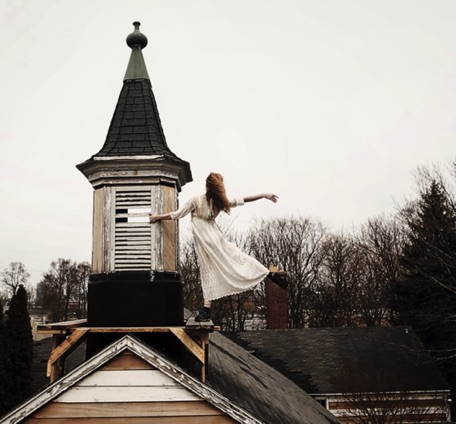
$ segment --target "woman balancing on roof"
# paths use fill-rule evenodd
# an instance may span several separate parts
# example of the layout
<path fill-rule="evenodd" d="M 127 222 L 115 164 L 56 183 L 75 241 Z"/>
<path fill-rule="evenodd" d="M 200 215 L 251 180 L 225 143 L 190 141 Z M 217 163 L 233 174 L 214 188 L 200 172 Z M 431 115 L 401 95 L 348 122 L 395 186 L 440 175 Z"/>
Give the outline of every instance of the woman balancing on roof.
<path fill-rule="evenodd" d="M 229 200 L 226 195 L 222 174 L 210 173 L 206 180 L 206 194 L 193 197 L 179 210 L 163 214 L 150 214 L 149 218 L 151 223 L 163 220 L 177 220 L 191 213 L 192 228 L 200 270 L 200 275 L 204 301 L 204 307 L 199 312 L 195 319 L 197 321 L 207 321 L 211 319 L 211 301 L 226 296 L 243 292 L 251 289 L 268 277 L 283 288 L 287 288 L 287 282 L 283 275 L 276 273 L 270 273 L 268 269 L 254 258 L 241 251 L 237 246 L 225 239 L 215 220 L 220 212 L 230 213 L 231 208 L 265 198 L 276 203 L 278 198 L 275 194 L 266 193 Z"/>

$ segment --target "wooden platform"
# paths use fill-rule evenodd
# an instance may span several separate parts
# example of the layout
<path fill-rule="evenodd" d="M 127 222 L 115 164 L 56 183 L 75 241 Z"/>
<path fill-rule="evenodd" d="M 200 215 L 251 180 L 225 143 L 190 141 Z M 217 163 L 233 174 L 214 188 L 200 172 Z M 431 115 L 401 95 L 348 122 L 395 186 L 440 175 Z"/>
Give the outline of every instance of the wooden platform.
<path fill-rule="evenodd" d="M 37 330 L 38 334 L 52 334 L 52 349 L 47 366 L 47 375 L 52 383 L 63 375 L 65 358 L 81 344 L 86 339 L 87 334 L 104 333 L 121 333 L 125 334 L 132 333 L 160 333 L 169 332 L 174 334 L 186 347 L 201 364 L 201 381 L 205 382 L 206 365 L 208 360 L 209 338 L 209 334 L 215 331 L 219 331 L 220 327 L 215 327 L 212 321 L 198 322 L 192 317 L 188 319 L 185 326 L 157 327 L 87 327 L 87 319 L 44 324 L 38 325 Z"/>

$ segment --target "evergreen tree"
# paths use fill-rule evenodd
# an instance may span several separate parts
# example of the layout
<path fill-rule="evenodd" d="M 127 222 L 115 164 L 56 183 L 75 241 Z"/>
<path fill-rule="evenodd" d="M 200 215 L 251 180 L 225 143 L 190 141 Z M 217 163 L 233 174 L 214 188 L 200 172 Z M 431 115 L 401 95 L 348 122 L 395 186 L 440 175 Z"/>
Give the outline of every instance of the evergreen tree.
<path fill-rule="evenodd" d="M 9 342 L 9 349 L 11 365 L 13 375 L 11 392 L 13 405 L 17 404 L 27 398 L 30 394 L 30 387 L 32 379 L 31 373 L 31 369 L 33 357 L 33 341 L 31 325 L 27 307 L 27 294 L 23 285 L 20 285 L 16 293 L 12 298 L 8 313 L 7 326 L 6 324 Z"/>
<path fill-rule="evenodd" d="M 432 350 L 434 354 L 447 355 L 452 347 L 456 347 L 456 326 L 452 319 L 456 312 L 456 217 L 451 200 L 441 183 L 434 180 L 429 185 L 422 193 L 416 207 L 405 214 L 407 227 L 406 232 L 406 241 L 400 261 L 403 268 L 403 276 L 396 285 L 396 299 L 395 308 L 399 323 L 410 325 L 416 330 L 427 348 Z"/>
<path fill-rule="evenodd" d="M 4 312 L 0 298 L 0 415 L 2 415 L 8 411 L 12 405 L 11 392 L 12 379 L 11 364 L 9 354 L 9 341 L 7 336 L 6 325 L 4 319 Z"/>
<path fill-rule="evenodd" d="M 416 204 L 404 211 L 406 240 L 400 261 L 404 272 L 394 286 L 395 298 L 393 306 L 398 324 L 410 325 L 417 333 L 425 346 L 438 360 L 455 396 L 456 392 L 456 246 L 456 218 L 454 202 L 441 181 L 433 178 L 422 190 Z"/>

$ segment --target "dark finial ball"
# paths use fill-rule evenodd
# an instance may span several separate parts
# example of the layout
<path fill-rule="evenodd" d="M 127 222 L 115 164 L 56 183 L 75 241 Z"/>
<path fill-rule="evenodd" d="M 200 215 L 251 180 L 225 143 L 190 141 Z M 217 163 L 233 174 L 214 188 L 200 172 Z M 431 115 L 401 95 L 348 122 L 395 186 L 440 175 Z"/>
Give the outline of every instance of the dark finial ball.
<path fill-rule="evenodd" d="M 132 33 L 128 35 L 126 40 L 127 44 L 130 48 L 138 47 L 142 49 L 146 47 L 148 43 L 148 40 L 146 36 L 139 31 L 140 22 L 136 21 L 133 24 L 135 28 L 135 29 Z"/>

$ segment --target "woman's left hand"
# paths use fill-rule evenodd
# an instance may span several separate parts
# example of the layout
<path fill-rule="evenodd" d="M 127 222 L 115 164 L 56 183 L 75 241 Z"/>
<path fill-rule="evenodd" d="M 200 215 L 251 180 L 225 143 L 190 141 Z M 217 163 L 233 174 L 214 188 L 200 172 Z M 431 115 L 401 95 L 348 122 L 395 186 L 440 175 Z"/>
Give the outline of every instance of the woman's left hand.
<path fill-rule="evenodd" d="M 278 201 L 278 196 L 274 194 L 268 193 L 264 195 L 265 198 L 275 203 Z"/>

